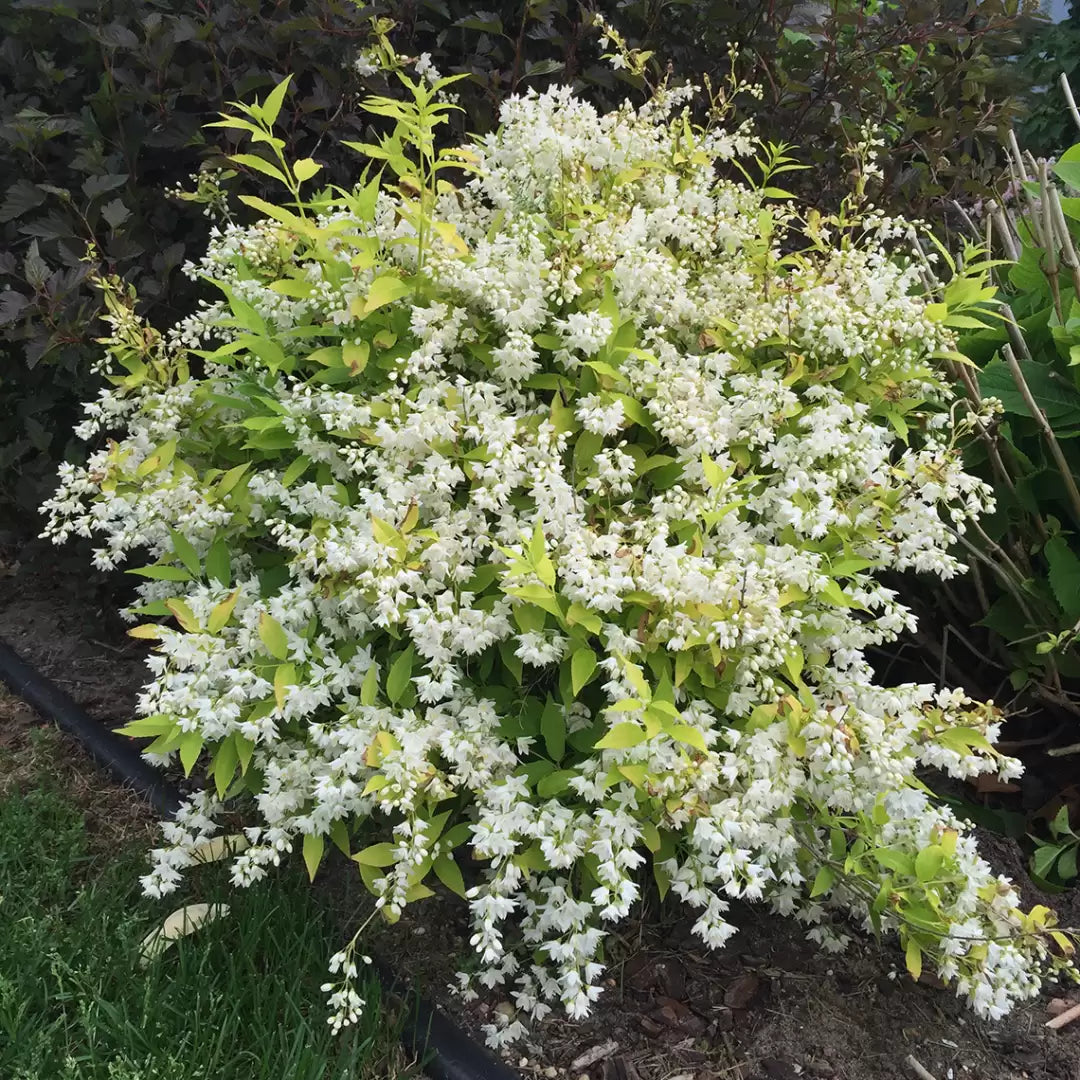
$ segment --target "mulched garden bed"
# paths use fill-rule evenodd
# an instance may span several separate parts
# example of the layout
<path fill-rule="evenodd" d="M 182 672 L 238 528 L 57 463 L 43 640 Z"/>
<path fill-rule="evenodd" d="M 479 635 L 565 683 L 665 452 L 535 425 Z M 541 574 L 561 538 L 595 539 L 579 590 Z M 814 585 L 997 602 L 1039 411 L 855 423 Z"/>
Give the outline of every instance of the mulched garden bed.
<path fill-rule="evenodd" d="M 1080 1076 L 1080 1023 L 1056 1033 L 1045 1029 L 1051 994 L 994 1025 L 979 1021 L 946 990 L 911 982 L 896 951 L 860 937 L 847 953 L 830 957 L 805 941 L 798 925 L 746 906 L 734 906 L 731 917 L 741 930 L 724 951 L 710 954 L 690 933 L 690 922 L 673 906 L 646 905 L 647 911 L 610 938 L 607 991 L 590 1019 L 575 1024 L 555 1015 L 534 1028 L 532 1040 L 509 1055 L 525 1076 L 626 1080 L 786 1080 L 797 1077 L 867 1080 L 914 1076 L 905 1060 L 912 1054 L 937 1080 L 1077 1080 Z M 121 601 L 122 578 L 104 583 L 75 558 L 34 540 L 19 543 L 12 532 L 0 541 L 0 636 L 96 717 L 116 724 L 132 716 L 135 697 L 146 678 L 143 647 L 127 638 L 114 610 Z M 442 894 L 408 910 L 397 926 L 376 931 L 377 948 L 473 1033 L 511 1006 L 498 991 L 465 1006 L 446 990 L 459 963 L 468 963 L 468 930 L 460 903 Z M 1013 842 L 987 834 L 983 849 L 996 866 L 1022 884 L 1026 900 L 1056 907 L 1065 925 L 1080 925 L 1080 889 L 1052 899 L 1041 895 L 1028 883 L 1021 854 Z M 366 906 L 361 887 L 350 867 L 339 862 L 327 881 L 330 902 L 343 913 L 343 928 Z M 30 714 L 10 699 L 0 699 L 0 739 L 34 722 Z M 85 760 L 73 746 L 73 761 Z"/>

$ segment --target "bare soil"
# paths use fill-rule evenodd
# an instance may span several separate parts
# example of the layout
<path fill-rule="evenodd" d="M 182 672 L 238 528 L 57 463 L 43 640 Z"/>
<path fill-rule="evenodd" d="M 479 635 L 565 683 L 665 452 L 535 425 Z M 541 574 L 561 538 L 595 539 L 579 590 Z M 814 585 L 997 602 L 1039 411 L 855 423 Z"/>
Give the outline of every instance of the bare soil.
<path fill-rule="evenodd" d="M 652 903 L 608 942 L 608 988 L 590 1019 L 575 1023 L 557 1015 L 534 1027 L 529 1043 L 509 1055 L 524 1075 L 595 1080 L 789 1080 L 798 1076 L 832 1080 L 885 1080 L 918 1075 L 906 1061 L 910 1055 L 937 1080 L 1080 1080 L 1080 1022 L 1055 1033 L 1044 1028 L 1051 996 L 1080 1000 L 1078 993 L 1061 987 L 995 1025 L 979 1021 L 946 990 L 910 981 L 895 950 L 861 938 L 845 955 L 827 956 L 805 941 L 798 926 L 751 907 L 736 907 L 731 916 L 741 930 L 724 951 L 710 954 L 690 933 L 690 920 L 674 906 Z M 0 541 L 0 637 L 65 689 L 94 716 L 113 725 L 129 719 L 145 674 L 142 648 L 125 637 L 114 610 L 121 601 L 115 580 L 105 581 L 39 542 Z M 32 755 L 47 752 L 93 818 L 103 842 L 152 826 L 148 810 L 137 798 L 100 774 L 77 745 L 51 730 L 18 701 L 0 690 L 0 793 L 18 790 L 33 774 Z M 395 927 L 381 927 L 375 935 L 376 948 L 474 1034 L 509 1004 L 498 990 L 466 1006 L 446 989 L 456 969 L 469 961 L 468 932 L 460 902 L 443 894 L 409 910 Z M 1048 902 L 1067 925 L 1080 925 L 1080 891 L 1046 899 L 1027 880 L 1022 854 L 1013 841 L 987 835 L 984 846 L 990 860 L 1021 884 L 1030 902 Z M 328 881 L 328 899 L 342 913 L 343 931 L 367 905 L 352 867 L 338 863 Z"/>

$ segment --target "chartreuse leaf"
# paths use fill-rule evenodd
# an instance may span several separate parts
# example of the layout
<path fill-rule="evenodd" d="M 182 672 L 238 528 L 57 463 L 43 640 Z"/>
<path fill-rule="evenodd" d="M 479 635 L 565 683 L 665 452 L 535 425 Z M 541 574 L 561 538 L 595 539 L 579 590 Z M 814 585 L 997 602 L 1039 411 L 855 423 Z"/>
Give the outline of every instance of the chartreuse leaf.
<path fill-rule="evenodd" d="M 387 676 L 386 689 L 387 696 L 394 705 L 400 702 L 411 683 L 412 673 L 415 657 L 414 647 L 410 644 L 406 649 L 398 654 L 392 663 Z"/>
<path fill-rule="evenodd" d="M 260 617 L 258 630 L 260 639 L 267 651 L 273 658 L 284 661 L 288 658 L 288 641 L 284 630 L 278 621 L 267 612 L 263 612 Z"/>
<path fill-rule="evenodd" d="M 466 895 L 464 880 L 460 869 L 454 859 L 448 854 L 444 853 L 438 856 L 433 863 L 433 870 L 440 881 L 455 894 L 464 899 Z"/>
<path fill-rule="evenodd" d="M 229 597 L 222 601 L 213 608 L 208 618 L 207 628 L 212 633 L 217 633 L 229 622 L 241 591 L 237 589 L 231 593 Z"/>
<path fill-rule="evenodd" d="M 811 898 L 816 897 L 825 893 L 830 889 L 835 882 L 836 878 L 836 871 L 831 867 L 826 865 L 819 868 L 813 883 L 810 894 Z"/>
<path fill-rule="evenodd" d="M 388 842 L 374 844 L 352 855 L 353 860 L 364 866 L 380 868 L 392 865 L 395 861 L 394 850 L 394 845 Z"/>
<path fill-rule="evenodd" d="M 922 973 L 922 950 L 918 942 L 913 938 L 909 938 L 906 944 L 905 951 L 905 961 L 906 967 L 911 976 L 914 980 L 918 981 Z"/>
<path fill-rule="evenodd" d="M 377 699 L 378 689 L 378 666 L 373 660 L 365 673 L 360 692 L 360 700 L 362 705 L 369 706 L 374 705 Z"/>
<path fill-rule="evenodd" d="M 293 163 L 292 168 L 293 173 L 297 180 L 301 182 L 307 181 L 313 177 L 321 170 L 322 166 L 317 162 L 310 158 L 303 158 Z"/>
<path fill-rule="evenodd" d="M 181 534 L 174 530 L 170 530 L 170 536 L 174 551 L 180 561 L 194 579 L 201 575 L 201 567 L 200 560 L 193 545 Z"/>
<path fill-rule="evenodd" d="M 571 656 L 572 685 L 576 696 L 592 678 L 597 668 L 597 659 L 595 653 L 587 646 L 580 646 Z"/>
<path fill-rule="evenodd" d="M 137 719 L 119 728 L 114 729 L 116 733 L 132 737 L 156 737 L 173 731 L 177 725 L 174 718 L 166 715 L 158 714 Z"/>
<path fill-rule="evenodd" d="M 372 283 L 364 300 L 357 311 L 357 301 L 353 306 L 353 314 L 366 316 L 382 307 L 406 296 L 412 292 L 412 287 L 399 277 L 390 273 L 376 278 Z"/>
<path fill-rule="evenodd" d="M 254 107 L 252 111 L 263 120 L 268 127 L 272 127 L 277 121 L 284 99 L 292 80 L 292 74 L 290 73 L 270 91 L 263 103 Z"/>
<path fill-rule="evenodd" d="M 227 544 L 223 538 L 218 538 L 208 550 L 205 562 L 206 576 L 212 580 L 216 580 L 221 585 L 227 587 L 231 581 L 231 562 Z"/>
<path fill-rule="evenodd" d="M 303 841 L 303 856 L 310 880 L 314 881 L 319 866 L 323 858 L 325 847 L 325 837 L 321 834 L 305 834 Z"/>
<path fill-rule="evenodd" d="M 647 740 L 647 734 L 639 725 L 628 722 L 622 722 L 612 726 L 610 730 L 595 744 L 595 749 L 629 749 Z"/>

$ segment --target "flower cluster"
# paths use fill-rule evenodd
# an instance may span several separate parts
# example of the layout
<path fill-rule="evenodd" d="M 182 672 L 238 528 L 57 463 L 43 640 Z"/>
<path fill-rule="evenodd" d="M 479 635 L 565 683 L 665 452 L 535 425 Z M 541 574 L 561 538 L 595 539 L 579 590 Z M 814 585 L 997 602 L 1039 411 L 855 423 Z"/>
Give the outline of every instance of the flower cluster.
<path fill-rule="evenodd" d="M 262 203 L 263 221 L 221 229 L 198 269 L 223 295 L 163 337 L 113 336 L 114 386 L 89 407 L 80 433 L 120 430 L 84 467 L 67 466 L 49 510 L 48 536 L 100 536 L 97 563 L 111 567 L 149 550 L 137 614 L 165 618 L 132 631 L 158 643 L 133 735 L 150 736 L 153 760 L 205 761 L 215 788 L 171 828 L 144 885 L 154 895 L 170 890 L 230 798 L 249 798 L 255 815 L 232 871 L 241 886 L 299 850 L 313 875 L 329 842 L 351 855 L 387 919 L 430 892 L 431 875 L 467 899 L 479 971 L 461 986 L 510 984 L 518 1010 L 539 1017 L 555 1002 L 582 1017 L 599 994 L 605 928 L 629 916 L 648 878 L 698 912 L 694 931 L 712 948 L 729 939 L 728 901 L 753 899 L 800 920 L 824 948 L 842 948 L 854 917 L 876 932 L 897 932 L 916 978 L 925 960 L 991 1017 L 1036 992 L 1046 966 L 1065 963 L 1045 910 L 1024 914 L 1012 887 L 981 859 L 966 826 L 928 796 L 917 771 L 1016 776 L 1018 764 L 995 753 L 996 709 L 925 685 L 879 686 L 865 653 L 914 626 L 912 615 L 880 578 L 885 570 L 954 575 L 953 537 L 992 502 L 988 489 L 963 471 L 936 354 L 952 346 L 939 309 L 923 298 L 918 267 L 890 249 L 908 226 L 880 217 L 802 220 L 791 203 L 717 175 L 750 140 L 691 124 L 681 91 L 602 116 L 564 89 L 507 101 L 499 130 L 457 151 L 431 151 L 443 82 L 418 82 L 414 102 L 374 103 L 399 129 L 363 151 L 398 177 L 316 197 L 300 213 Z M 337 958 L 336 1024 L 356 1016 L 349 952 Z M 383 838 L 355 851 L 358 824 Z M 497 1043 L 520 1033 L 517 1024 L 490 1032 Z"/>

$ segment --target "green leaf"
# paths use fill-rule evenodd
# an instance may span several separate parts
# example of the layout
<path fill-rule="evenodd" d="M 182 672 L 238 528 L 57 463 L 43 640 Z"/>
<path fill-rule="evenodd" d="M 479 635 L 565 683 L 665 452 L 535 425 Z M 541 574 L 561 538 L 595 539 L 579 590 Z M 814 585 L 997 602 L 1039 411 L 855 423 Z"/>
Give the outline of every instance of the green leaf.
<path fill-rule="evenodd" d="M 266 124 L 271 127 L 276 123 L 279 114 L 287 91 L 292 79 L 291 72 L 272 90 L 259 108 L 259 113 Z"/>
<path fill-rule="evenodd" d="M 595 745 L 595 749 L 627 749 L 638 745 L 647 739 L 646 733 L 639 725 L 628 722 L 623 722 L 614 725 Z"/>
<path fill-rule="evenodd" d="M 1035 850 L 1032 860 L 1032 867 L 1037 875 L 1044 878 L 1048 876 L 1054 864 L 1065 848 L 1065 845 L 1047 844 L 1040 844 Z"/>
<path fill-rule="evenodd" d="M 131 737 L 155 737 L 172 732 L 176 726 L 175 719 L 169 716 L 159 714 L 137 719 L 119 728 L 115 729 L 115 733 Z"/>
<path fill-rule="evenodd" d="M 572 654 L 571 663 L 572 687 L 576 696 L 591 679 L 597 668 L 597 659 L 595 653 L 587 646 L 581 646 Z"/>
<path fill-rule="evenodd" d="M 944 858 L 944 849 L 939 845 L 935 844 L 921 850 L 916 856 L 914 862 L 915 873 L 918 880 L 924 883 L 931 881 L 936 877 L 941 868 Z"/>
<path fill-rule="evenodd" d="M 174 551 L 181 562 L 194 579 L 201 575 L 201 566 L 199 558 L 193 545 L 181 534 L 174 530 L 168 530 L 172 541 Z"/>
<path fill-rule="evenodd" d="M 185 631 L 192 633 L 200 633 L 201 627 L 189 605 L 182 598 L 169 598 L 165 603 L 170 612 Z"/>
<path fill-rule="evenodd" d="M 912 978 L 917 981 L 921 977 L 922 969 L 922 950 L 918 943 L 913 939 L 909 938 L 906 945 L 905 952 L 905 961 L 906 967 Z"/>
<path fill-rule="evenodd" d="M 398 654 L 389 668 L 386 685 L 387 698 L 395 705 L 402 699 L 410 685 L 415 656 L 414 647 L 410 644 L 406 649 Z"/>
<path fill-rule="evenodd" d="M 361 704 L 365 706 L 371 706 L 376 703 L 378 691 L 378 666 L 373 660 L 366 672 L 361 686 L 360 695 Z"/>
<path fill-rule="evenodd" d="M 254 749 L 254 742 L 239 733 L 235 733 L 234 736 L 240 765 L 242 774 L 246 774 L 249 768 Z"/>
<path fill-rule="evenodd" d="M 219 746 L 214 756 L 211 770 L 219 799 L 223 799 L 231 783 L 237 767 L 239 759 L 234 736 L 230 735 Z"/>
<path fill-rule="evenodd" d="M 1080 559 L 1064 537 L 1059 535 L 1051 538 L 1044 547 L 1044 553 L 1047 559 L 1049 570 L 1048 578 L 1055 598 L 1068 619 L 1075 621 L 1080 619 Z"/>
<path fill-rule="evenodd" d="M 390 843 L 384 842 L 372 845 L 353 855 L 352 859 L 364 866 L 381 867 L 391 866 L 395 861 L 394 846 Z"/>
<path fill-rule="evenodd" d="M 218 604 L 212 609 L 208 618 L 207 627 L 210 633 L 218 633 L 229 621 L 240 593 L 239 589 L 232 592 L 226 599 Z"/>
<path fill-rule="evenodd" d="M 322 166 L 310 158 L 302 158 L 294 163 L 292 167 L 294 175 L 298 181 L 303 182 L 313 177 L 321 170 Z"/>
<path fill-rule="evenodd" d="M 218 497 L 222 497 L 232 491 L 242 478 L 250 466 L 250 462 L 245 462 L 228 470 L 218 481 L 216 487 L 216 493 Z"/>
<path fill-rule="evenodd" d="M 305 834 L 303 841 L 303 857 L 306 865 L 310 880 L 314 881 L 319 866 L 322 860 L 325 848 L 325 837 L 320 834 Z"/>
<path fill-rule="evenodd" d="M 536 791 L 541 797 L 549 798 L 557 795 L 568 788 L 570 780 L 578 774 L 577 770 L 568 769 L 564 770 L 557 770 L 547 774 L 537 782 Z"/>
<path fill-rule="evenodd" d="M 413 288 L 399 277 L 390 273 L 376 278 L 372 283 L 362 309 L 362 314 L 367 315 L 378 309 L 411 293 Z"/>
<path fill-rule="evenodd" d="M 231 567 L 228 546 L 223 538 L 218 538 L 211 546 L 206 556 L 205 565 L 207 577 L 213 580 L 217 580 L 222 586 L 228 586 L 231 581 Z"/>
<path fill-rule="evenodd" d="M 307 457 L 303 455 L 299 455 L 288 467 L 282 477 L 282 483 L 284 487 L 288 488 L 307 471 L 311 464 L 311 460 Z"/>
<path fill-rule="evenodd" d="M 284 173 L 276 166 L 258 155 L 246 153 L 228 155 L 230 160 L 268 176 L 287 186 L 288 182 Z"/>
<path fill-rule="evenodd" d="M 333 821 L 330 828 L 330 834 L 331 839 L 337 848 L 347 857 L 351 855 L 349 831 L 345 821 L 339 818 Z"/>
<path fill-rule="evenodd" d="M 686 744 L 703 753 L 707 752 L 707 746 L 702 732 L 697 728 L 683 724 L 678 724 L 665 729 L 667 735 L 674 740 Z"/>
<path fill-rule="evenodd" d="M 443 853 L 434 860 L 432 867 L 436 875 L 443 885 L 463 899 L 467 896 L 462 874 L 460 869 L 455 861 L 449 854 Z"/>
<path fill-rule="evenodd" d="M 836 872 L 831 866 L 822 866 L 818 871 L 815 877 L 810 893 L 811 899 L 825 893 L 831 888 L 836 879 Z"/>
<path fill-rule="evenodd" d="M 1058 377 L 1049 365 L 1031 361 L 1020 361 L 1022 374 L 1037 404 L 1050 421 L 1066 420 L 1071 423 L 1080 421 L 1080 393 L 1063 378 Z M 979 389 L 984 397 L 995 397 L 1001 400 L 1006 413 L 1031 417 L 1031 412 L 1006 363 L 995 358 L 978 373 Z"/>
<path fill-rule="evenodd" d="M 549 697 L 541 716 L 540 726 L 541 734 L 544 740 L 548 755 L 553 761 L 557 762 L 561 760 L 565 752 L 566 734 L 566 722 L 564 709 L 561 705 Z"/>
<path fill-rule="evenodd" d="M 197 731 L 184 733 L 178 745 L 180 759 L 185 776 L 190 776 L 191 771 L 199 756 L 204 744 L 203 736 Z"/>
<path fill-rule="evenodd" d="M 191 576 L 187 570 L 172 566 L 162 565 L 153 565 L 145 567 L 129 569 L 127 573 L 145 577 L 150 579 L 186 582 L 191 580 Z"/>
<path fill-rule="evenodd" d="M 342 345 L 342 362 L 352 376 L 356 376 L 362 373 L 368 362 L 370 351 L 370 344 L 365 341 L 359 344 L 347 343 Z"/>
<path fill-rule="evenodd" d="M 259 618 L 259 636 L 268 653 L 273 657 L 284 662 L 288 656 L 288 641 L 285 632 L 279 622 L 264 611 Z"/>

